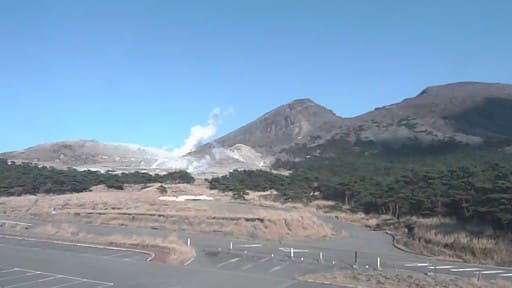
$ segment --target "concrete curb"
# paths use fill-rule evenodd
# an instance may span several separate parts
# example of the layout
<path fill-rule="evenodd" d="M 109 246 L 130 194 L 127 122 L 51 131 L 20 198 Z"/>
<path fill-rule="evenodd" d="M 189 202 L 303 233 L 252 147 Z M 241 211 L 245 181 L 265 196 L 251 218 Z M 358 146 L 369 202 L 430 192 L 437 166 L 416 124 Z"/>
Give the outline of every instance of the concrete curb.
<path fill-rule="evenodd" d="M 64 241 L 35 238 L 9 235 L 0 234 L 0 238 L 14 239 L 18 240 L 31 241 L 44 242 L 64 245 L 68 245 L 82 247 L 105 249 L 120 251 L 132 252 L 141 253 L 148 255 L 149 257 L 145 259 L 146 263 L 152 261 L 155 257 L 155 253 L 148 251 L 136 249 L 129 248 L 125 248 L 109 246 L 90 244 L 81 243 L 73 242 L 68 242 Z"/>

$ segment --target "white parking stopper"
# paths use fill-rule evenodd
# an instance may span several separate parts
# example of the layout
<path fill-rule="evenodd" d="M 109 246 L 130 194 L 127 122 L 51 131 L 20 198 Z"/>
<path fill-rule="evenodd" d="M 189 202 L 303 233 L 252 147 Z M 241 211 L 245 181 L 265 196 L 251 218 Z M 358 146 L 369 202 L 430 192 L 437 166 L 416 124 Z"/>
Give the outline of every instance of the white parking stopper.
<path fill-rule="evenodd" d="M 292 247 L 290 250 L 290 255 L 293 260 L 294 257 L 294 250 Z"/>
<path fill-rule="evenodd" d="M 233 243 L 231 240 L 230 245 L 230 250 L 234 249 L 233 248 Z"/>
<path fill-rule="evenodd" d="M 191 240 L 189 237 L 187 240 L 187 246 L 190 247 L 191 245 Z"/>

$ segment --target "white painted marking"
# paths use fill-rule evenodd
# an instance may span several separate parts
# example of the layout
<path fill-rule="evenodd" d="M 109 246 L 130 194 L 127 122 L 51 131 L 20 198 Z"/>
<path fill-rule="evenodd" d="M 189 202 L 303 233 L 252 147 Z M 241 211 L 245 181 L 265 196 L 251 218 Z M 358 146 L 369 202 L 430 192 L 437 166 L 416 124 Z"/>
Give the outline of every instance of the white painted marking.
<path fill-rule="evenodd" d="M 185 266 L 187 266 L 195 260 L 195 258 L 191 258 L 191 259 L 187 261 L 184 265 Z"/>
<path fill-rule="evenodd" d="M 0 273 L 11 272 L 12 271 L 19 270 L 17 268 L 13 268 L 13 269 L 4 270 L 0 271 Z"/>
<path fill-rule="evenodd" d="M 267 257 L 265 258 L 264 258 L 258 261 L 258 262 L 262 263 L 267 261 L 272 257 Z"/>
<path fill-rule="evenodd" d="M 420 267 L 433 265 L 429 263 L 412 263 L 410 264 L 405 264 L 405 266 L 410 267 Z"/>
<path fill-rule="evenodd" d="M 217 265 L 218 269 L 219 268 L 223 266 L 228 264 L 233 263 L 240 260 L 240 258 L 233 258 L 235 259 L 231 259 L 227 261 Z"/>
<path fill-rule="evenodd" d="M 31 273 L 27 273 L 19 275 L 9 276 L 0 278 L 0 280 L 9 280 L 13 279 L 22 278 L 26 276 L 30 276 L 32 275 L 39 274 L 39 271 L 38 273 L 34 273 L 30 272 Z"/>
<path fill-rule="evenodd" d="M 27 269 L 19 268 L 15 268 L 15 270 L 25 271 L 26 272 L 30 272 L 30 273 L 25 275 L 25 276 L 39 274 L 44 274 L 48 275 L 57 276 L 74 280 L 78 280 L 80 282 L 87 282 L 96 283 L 103 286 L 98 286 L 98 288 L 109 286 L 113 286 L 114 284 L 112 283 L 87 279 L 77 277 L 73 277 L 59 274 L 49 273 L 31 270 Z M 1 281 L 3 279 L 1 278 L 0 278 Z"/>
<path fill-rule="evenodd" d="M 261 247 L 264 245 L 260 244 L 242 244 L 244 245 L 239 245 L 239 247 L 246 248 L 257 247 Z"/>
<path fill-rule="evenodd" d="M 309 252 L 309 250 L 291 248 L 280 248 L 278 249 L 284 252 L 291 252 L 292 249 L 293 249 L 293 252 Z"/>
<path fill-rule="evenodd" d="M 282 265 L 278 266 L 277 266 L 271 269 L 269 272 L 270 273 L 274 272 L 281 269 L 289 264 L 288 262 Z"/>
<path fill-rule="evenodd" d="M 241 270 L 246 270 L 254 266 L 254 264 L 249 264 L 241 268 Z"/>
<path fill-rule="evenodd" d="M 50 280 L 53 279 L 59 278 L 62 276 L 54 276 L 46 278 L 45 278 L 38 280 L 26 282 L 20 283 L 13 285 L 9 286 L 5 286 L 5 288 L 8 288 L 21 286 L 25 286 L 25 285 L 37 283 Z"/>
<path fill-rule="evenodd" d="M 115 257 L 128 254 L 132 254 L 134 252 L 127 251 L 129 252 L 118 253 L 110 255 L 104 256 L 104 258 L 108 258 Z"/>
<path fill-rule="evenodd" d="M 21 225 L 31 226 L 33 224 L 28 223 L 15 221 L 7 220 L 0 220 L 0 224 L 1 223 L 16 224 Z"/>
<path fill-rule="evenodd" d="M 494 274 L 503 273 L 506 271 L 498 270 L 493 270 L 491 271 L 486 271 L 478 272 L 476 273 L 487 274 Z"/>
<path fill-rule="evenodd" d="M 74 281 L 66 283 L 51 287 L 49 288 L 58 288 L 72 285 L 77 284 L 85 281 L 77 280 L 75 281 Z"/>
<path fill-rule="evenodd" d="M 512 277 L 512 274 L 501 274 L 498 276 L 507 277 Z"/>
<path fill-rule="evenodd" d="M 458 266 L 432 266 L 428 267 L 428 269 L 446 269 L 455 268 Z"/>
<path fill-rule="evenodd" d="M 480 271 L 483 269 L 479 268 L 462 268 L 458 269 L 450 269 L 450 271 L 455 272 L 473 271 Z"/>
<path fill-rule="evenodd" d="M 147 251 L 140 250 L 136 249 L 131 249 L 116 247 L 107 246 L 90 244 L 79 243 L 75 243 L 63 241 L 47 240 L 38 239 L 34 238 L 5 235 L 0 234 L 0 238 L 13 239 L 27 241 L 46 242 L 56 244 L 60 244 L 81 247 L 95 248 L 102 249 L 107 249 L 121 251 L 131 251 L 148 255 L 151 255 L 145 261 L 150 261 L 154 259 L 155 255 L 154 253 Z M 41 250 L 38 248 L 33 248 L 23 247 L 28 249 Z"/>

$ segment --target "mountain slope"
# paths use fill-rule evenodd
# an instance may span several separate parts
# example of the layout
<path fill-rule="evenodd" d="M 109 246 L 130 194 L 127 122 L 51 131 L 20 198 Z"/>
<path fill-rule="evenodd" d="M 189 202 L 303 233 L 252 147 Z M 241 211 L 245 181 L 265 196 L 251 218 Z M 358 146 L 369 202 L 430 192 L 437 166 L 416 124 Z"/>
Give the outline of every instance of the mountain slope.
<path fill-rule="evenodd" d="M 419 95 L 398 103 L 386 106 L 353 118 L 342 118 L 309 99 L 300 99 L 278 107 L 246 125 L 214 141 L 183 157 L 176 157 L 166 151 L 129 144 L 109 144 L 90 140 L 68 141 L 39 145 L 17 152 L 1 153 L 0 157 L 12 160 L 31 162 L 59 167 L 69 167 L 132 170 L 159 169 L 186 169 L 208 173 L 208 169 L 220 171 L 266 167 L 277 157 L 289 154 L 306 156 L 311 154 L 311 150 L 297 153 L 303 146 L 314 147 L 326 143 L 322 149 L 316 149 L 333 155 L 360 148 L 362 143 L 371 145 L 373 150 L 384 147 L 400 148 L 407 144 L 414 152 L 416 147 L 436 146 L 428 144 L 458 143 L 491 145 L 512 152 L 512 85 L 491 83 L 461 82 L 425 88 Z"/>
<path fill-rule="evenodd" d="M 269 165 L 269 161 L 251 148 L 240 144 L 225 148 L 214 148 L 209 154 L 178 157 L 167 151 L 133 144 L 117 143 L 104 143 L 93 140 L 77 140 L 75 141 L 65 141 L 38 145 L 19 151 L 0 153 L 0 158 L 7 159 L 12 161 L 36 163 L 41 165 L 62 168 L 72 167 L 80 169 L 107 170 L 127 171 L 146 170 L 154 172 L 166 172 L 178 169 L 194 173 L 209 173 L 213 175 L 217 173 L 226 173 L 234 169 L 257 169 Z"/>
<path fill-rule="evenodd" d="M 9 152 L 0 154 L 0 158 L 20 161 L 31 162 L 60 167 L 92 167 L 97 166 L 109 168 L 122 167 L 127 168 L 134 167 L 145 168 L 149 167 L 158 159 L 172 156 L 168 152 L 161 150 L 132 144 L 114 143 L 104 143 L 93 140 L 78 140 L 74 141 L 66 141 L 37 145 L 21 151 Z M 181 165 L 186 167 L 186 163 L 176 163 Z"/>
<path fill-rule="evenodd" d="M 360 116 L 344 120 L 340 135 L 353 141 L 358 140 L 369 140 L 384 143 L 400 144 L 406 142 L 428 143 L 452 140 L 463 143 L 478 144 L 489 138 L 512 137 L 512 85 L 474 82 L 462 82 L 425 88 L 417 97 L 406 99 L 399 103 L 379 108 Z"/>
<path fill-rule="evenodd" d="M 330 110 L 317 104 L 309 99 L 299 99 L 279 107 L 267 113 L 250 123 L 226 135 L 215 140 L 215 144 L 225 147 L 229 147 L 238 144 L 243 144 L 249 146 L 262 153 L 275 153 L 282 149 L 290 146 L 296 143 L 313 143 L 328 138 L 339 129 L 342 119 L 335 114 Z"/>

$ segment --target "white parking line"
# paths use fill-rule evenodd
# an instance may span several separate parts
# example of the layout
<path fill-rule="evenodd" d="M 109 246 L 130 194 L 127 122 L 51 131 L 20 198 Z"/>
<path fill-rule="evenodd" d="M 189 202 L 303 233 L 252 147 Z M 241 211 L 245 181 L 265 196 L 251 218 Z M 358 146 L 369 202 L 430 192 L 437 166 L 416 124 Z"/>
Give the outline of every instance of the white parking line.
<path fill-rule="evenodd" d="M 11 272 L 12 271 L 19 270 L 15 268 L 12 269 L 9 269 L 0 271 L 0 273 Z"/>
<path fill-rule="evenodd" d="M 455 272 L 473 271 L 480 271 L 484 269 L 478 268 L 461 268 L 459 269 L 450 269 L 450 271 Z"/>
<path fill-rule="evenodd" d="M 512 277 L 512 274 L 501 274 L 498 276 L 507 277 Z"/>
<path fill-rule="evenodd" d="M 40 274 L 40 272 L 33 273 L 31 272 L 29 273 L 27 273 L 20 275 L 9 276 L 0 278 L 0 280 L 8 280 L 20 278 L 27 276 L 38 274 Z"/>
<path fill-rule="evenodd" d="M 458 266 L 432 266 L 428 267 L 428 269 L 446 269 L 455 268 Z"/>
<path fill-rule="evenodd" d="M 430 266 L 433 264 L 427 263 L 411 263 L 409 264 L 405 264 L 405 266 L 410 267 L 417 267 Z"/>
<path fill-rule="evenodd" d="M 246 248 L 257 247 L 261 247 L 264 245 L 260 244 L 242 244 L 244 245 L 239 245 L 239 247 Z"/>
<path fill-rule="evenodd" d="M 14 224 L 23 225 L 30 226 L 33 224 L 21 222 L 8 220 L 0 220 L 0 223 L 5 223 Z"/>
<path fill-rule="evenodd" d="M 66 283 L 51 287 L 49 288 L 58 288 L 72 285 L 77 284 L 85 281 L 77 280 L 75 281 L 74 281 Z"/>
<path fill-rule="evenodd" d="M 38 274 L 42 274 L 54 276 L 58 276 L 64 278 L 73 280 L 77 280 L 79 282 L 83 282 L 96 283 L 101 286 L 96 287 L 98 288 L 105 287 L 115 285 L 112 283 L 106 282 L 87 279 L 83 278 L 68 276 L 60 274 L 50 273 L 31 270 L 27 269 L 19 268 L 13 268 L 13 270 L 20 271 L 28 272 L 27 274 L 21 275 L 18 278 L 20 277 L 33 275 Z M 7 277 L 3 278 L 0 278 L 0 280 L 6 279 Z M 71 285 L 69 283 L 65 285 Z M 60 287 L 64 287 L 62 286 L 57 286 Z M 8 279 L 12 279 L 14 278 L 10 278 Z M 54 288 L 56 287 L 51 287 Z"/>
<path fill-rule="evenodd" d="M 262 263 L 267 261 L 272 257 L 267 257 L 265 258 L 264 258 L 258 261 L 258 262 Z"/>
<path fill-rule="evenodd" d="M 281 269 L 289 264 L 288 262 L 286 263 L 282 264 L 284 265 L 277 266 L 271 269 L 269 272 L 270 273 L 274 272 Z"/>
<path fill-rule="evenodd" d="M 191 258 L 191 259 L 187 261 L 184 265 L 185 266 L 187 266 L 195 260 L 195 258 Z"/>
<path fill-rule="evenodd" d="M 235 259 L 231 259 L 227 261 L 217 265 L 218 269 L 219 268 L 223 266 L 228 264 L 233 263 L 240 260 L 240 258 L 233 258 Z"/>
<path fill-rule="evenodd" d="M 475 273 L 488 274 L 494 274 L 503 273 L 506 271 L 498 270 L 493 270 L 491 271 L 487 271 L 477 272 Z"/>
<path fill-rule="evenodd" d="M 254 266 L 254 264 L 247 264 L 247 265 L 241 268 L 241 270 L 246 270 Z"/>
<path fill-rule="evenodd" d="M 50 280 L 53 279 L 59 278 L 62 276 L 51 276 L 53 277 L 44 278 L 39 280 L 31 281 L 20 283 L 14 285 L 8 286 L 3 287 L 5 288 L 9 288 L 23 286 L 25 285 L 37 283 Z"/>
<path fill-rule="evenodd" d="M 293 251 L 296 252 L 300 253 L 301 252 L 309 252 L 309 250 L 299 249 L 295 249 L 294 247 Z M 291 248 L 280 248 L 278 249 L 284 252 L 291 252 Z"/>

